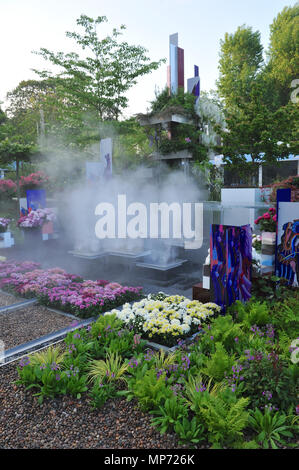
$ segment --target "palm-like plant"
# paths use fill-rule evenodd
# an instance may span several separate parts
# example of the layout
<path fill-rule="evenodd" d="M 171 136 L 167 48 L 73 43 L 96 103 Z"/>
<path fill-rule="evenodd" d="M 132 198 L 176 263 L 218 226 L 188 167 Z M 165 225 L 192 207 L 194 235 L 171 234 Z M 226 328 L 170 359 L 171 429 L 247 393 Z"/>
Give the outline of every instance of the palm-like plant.
<path fill-rule="evenodd" d="M 124 376 L 127 371 L 129 366 L 128 363 L 124 363 L 121 356 L 116 353 L 108 353 L 105 360 L 96 360 L 92 361 L 88 371 L 89 381 L 93 382 L 100 381 L 101 383 L 104 381 L 108 382 L 119 381 L 126 381 Z"/>
<path fill-rule="evenodd" d="M 166 354 L 164 350 L 160 349 L 156 354 L 154 354 L 153 358 L 155 366 L 158 369 L 164 369 L 168 367 L 166 366 L 172 365 L 176 363 L 176 353 L 172 353 Z"/>
<path fill-rule="evenodd" d="M 65 358 L 66 354 L 66 353 L 62 351 L 62 349 L 60 345 L 55 346 L 51 345 L 51 346 L 44 350 L 34 353 L 30 358 L 30 362 L 32 366 L 35 366 L 50 365 L 54 363 L 58 365 L 62 363 Z"/>

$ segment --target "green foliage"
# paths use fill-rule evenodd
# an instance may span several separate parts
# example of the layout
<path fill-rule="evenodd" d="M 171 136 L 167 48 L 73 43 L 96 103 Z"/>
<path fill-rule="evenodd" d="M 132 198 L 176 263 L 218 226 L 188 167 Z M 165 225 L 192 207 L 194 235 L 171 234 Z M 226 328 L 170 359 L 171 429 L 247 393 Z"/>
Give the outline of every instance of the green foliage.
<path fill-rule="evenodd" d="M 149 369 L 141 379 L 137 379 L 134 383 L 132 392 L 137 399 L 142 410 L 143 411 L 153 410 L 154 409 L 164 405 L 165 401 L 173 396 L 172 389 L 168 388 L 165 382 L 165 374 L 163 374 L 157 379 L 157 372 L 153 369 Z"/>
<path fill-rule="evenodd" d="M 68 333 L 65 339 L 65 343 L 67 347 L 66 351 L 66 355 L 64 357 L 64 364 L 68 367 L 72 364 L 74 364 L 82 369 L 80 370 L 85 370 L 89 359 L 91 358 L 91 353 L 93 348 L 93 344 L 88 335 L 86 330 L 83 328 Z"/>
<path fill-rule="evenodd" d="M 248 328 L 254 325 L 263 326 L 271 322 L 271 318 L 269 308 L 267 302 L 252 301 L 245 304 L 239 301 L 238 301 L 233 305 L 232 309 L 237 316 L 237 320 L 243 323 Z"/>
<path fill-rule="evenodd" d="M 297 2 L 294 6 L 286 7 L 277 15 L 270 27 L 270 43 L 268 57 L 269 61 L 268 65 L 270 74 L 281 87 L 281 94 L 282 104 L 289 100 L 290 87 L 293 80 L 298 78 L 299 60 L 298 46 L 299 34 L 299 6 Z"/>
<path fill-rule="evenodd" d="M 204 333 L 200 338 L 200 345 L 202 352 L 207 353 L 215 352 L 216 348 L 215 346 L 221 342 L 225 349 L 228 353 L 237 351 L 239 345 L 245 337 L 245 335 L 240 325 L 233 321 L 232 316 L 228 314 L 224 316 L 220 316 L 212 320 L 211 324 L 209 329 L 204 329 Z"/>
<path fill-rule="evenodd" d="M 250 398 L 251 406 L 256 407 L 268 407 L 272 406 L 287 411 L 291 405 L 295 407 L 296 404 L 298 383 L 298 367 L 294 364 L 294 368 L 285 360 L 274 351 L 268 354 L 262 353 L 255 353 L 244 365 L 243 373 L 244 381 L 244 394 Z"/>
<path fill-rule="evenodd" d="M 252 288 L 252 294 L 255 299 L 263 301 L 267 297 L 267 302 L 274 305 L 278 302 L 283 300 L 287 300 L 292 297 L 298 298 L 298 294 L 295 289 L 288 286 L 286 281 L 282 278 L 278 278 L 277 276 L 259 276 L 254 278 Z"/>
<path fill-rule="evenodd" d="M 203 440 L 204 440 L 204 428 L 197 416 L 194 416 L 191 420 L 184 416 L 175 423 L 174 430 L 177 435 L 178 435 L 180 444 L 196 444 Z"/>
<path fill-rule="evenodd" d="M 195 376 L 189 375 L 188 379 L 185 383 L 184 396 L 190 408 L 196 415 L 200 415 L 200 410 L 204 402 L 207 398 L 207 395 L 211 395 L 216 396 L 219 391 L 223 390 L 224 386 L 223 384 L 219 383 L 213 385 L 211 378 L 207 383 L 200 374 Z"/>
<path fill-rule="evenodd" d="M 227 353 L 224 347 L 221 343 L 216 343 L 216 350 L 206 362 L 205 367 L 203 367 L 201 372 L 211 378 L 217 382 L 221 382 L 224 378 L 230 371 L 235 361 L 235 355 L 230 355 L 232 354 Z"/>
<path fill-rule="evenodd" d="M 94 19 L 82 14 L 77 20 L 77 25 L 83 29 L 83 35 L 76 32 L 67 32 L 66 37 L 74 39 L 85 55 L 81 56 L 77 53 L 73 52 L 66 54 L 62 52 L 55 53 L 45 48 L 41 48 L 38 54 L 56 66 L 60 67 L 61 73 L 55 77 L 63 91 L 68 102 L 77 106 L 81 106 L 84 111 L 90 110 L 96 113 L 97 118 L 101 120 L 109 118 L 117 119 L 122 111 L 128 104 L 126 93 L 137 81 L 138 77 L 142 76 L 158 68 L 163 61 L 151 62 L 146 53 L 146 49 L 140 46 L 129 45 L 126 41 L 120 42 L 119 37 L 126 26 L 122 25 L 118 31 L 115 27 L 111 34 L 102 39 L 98 38 L 97 27 L 107 21 L 106 16 L 100 16 Z M 42 78 L 51 77 L 51 72 L 37 72 Z M 90 54 L 86 56 L 86 51 Z"/>
<path fill-rule="evenodd" d="M 270 446 L 273 449 L 278 449 L 277 444 L 286 445 L 283 437 L 287 437 L 291 438 L 293 436 L 290 430 L 290 426 L 286 425 L 287 416 L 278 412 L 274 413 L 266 409 L 263 414 L 257 407 L 254 412 L 252 411 L 249 417 L 249 424 L 252 429 L 257 433 L 256 440 L 264 449 L 269 449 Z"/>
<path fill-rule="evenodd" d="M 272 309 L 271 314 L 271 320 L 273 324 L 279 328 L 279 333 L 283 330 L 286 334 L 291 336 L 293 339 L 299 335 L 299 295 L 298 291 L 293 291 L 293 295 L 280 302 L 275 303 Z"/>
<path fill-rule="evenodd" d="M 171 140 L 168 134 L 162 127 L 158 129 L 157 144 L 157 149 L 161 154 L 165 155 L 182 151 L 187 150 L 191 153 L 195 161 L 199 162 L 203 162 L 207 160 L 207 148 L 202 144 L 201 139 L 202 131 L 199 120 L 199 117 L 195 111 L 195 103 L 196 99 L 194 95 L 190 93 L 184 93 L 181 89 L 175 94 L 169 95 L 167 88 L 160 92 L 156 92 L 156 99 L 151 102 L 151 110 L 150 115 L 158 113 L 159 115 L 175 113 L 183 115 L 191 120 L 191 123 L 176 125 L 172 125 L 171 130 Z M 152 132 L 152 129 L 147 129 L 149 134 Z"/>
<path fill-rule="evenodd" d="M 104 384 L 96 382 L 93 386 L 89 394 L 89 395 L 91 399 L 91 404 L 93 408 L 100 408 L 105 404 L 107 400 L 115 397 L 116 395 L 116 389 L 113 383 L 106 383 Z"/>
<path fill-rule="evenodd" d="M 49 364 L 45 363 L 40 366 L 38 365 L 31 365 L 30 362 L 24 366 L 17 368 L 19 376 L 19 379 L 16 383 L 25 385 L 27 390 L 34 388 L 40 390 L 34 395 L 39 397 L 38 401 L 41 405 L 45 397 L 54 397 L 60 394 L 71 394 L 79 399 L 81 397 L 81 393 L 87 391 L 86 376 L 80 373 L 79 368 L 74 368 L 72 365 L 69 370 L 64 370 L 56 363 Z"/>
<path fill-rule="evenodd" d="M 298 145 L 298 107 L 291 99 L 291 92 L 292 80 L 297 78 L 294 67 L 298 59 L 298 51 L 294 51 L 298 34 L 298 5 L 293 8 L 285 9 L 277 18 L 271 27 L 271 37 L 268 63 L 263 62 L 263 49 L 259 32 L 245 26 L 239 27 L 234 34 L 226 34 L 221 46 L 219 66 L 220 76 L 217 84 L 219 93 L 225 102 L 225 114 L 227 126 L 225 130 L 219 128 L 223 146 L 221 150 L 229 167 L 238 172 L 244 179 L 248 179 L 247 184 L 257 185 L 255 175 L 258 163 L 267 163 L 271 165 L 295 152 Z M 251 155 L 251 164 L 246 163 L 246 155 Z"/>
<path fill-rule="evenodd" d="M 261 44 L 261 37 L 259 31 L 253 32 L 251 27 L 240 26 L 234 34 L 225 33 L 225 38 L 221 42 L 221 50 L 219 64 L 220 75 L 218 83 L 218 89 L 221 97 L 225 99 L 226 104 L 233 107 L 238 106 L 240 102 L 248 101 L 250 96 L 250 86 L 263 62 L 263 47 Z"/>
<path fill-rule="evenodd" d="M 35 353 L 30 356 L 30 362 L 32 366 L 41 366 L 44 364 L 51 364 L 53 363 L 60 364 L 64 361 L 66 354 L 62 349 L 60 345 L 55 346 L 51 345 L 46 349 Z"/>
<path fill-rule="evenodd" d="M 155 90 L 155 99 L 151 103 L 151 114 L 158 113 L 170 109 L 174 108 L 181 109 L 182 113 L 192 118 L 197 118 L 194 110 L 194 106 L 196 98 L 193 94 L 183 91 L 179 89 L 177 93 L 170 95 L 167 87 L 161 91 Z"/>
<path fill-rule="evenodd" d="M 203 424 L 207 428 L 209 440 L 216 448 L 220 445 L 230 445 L 235 442 L 240 440 L 243 436 L 243 432 L 242 432 L 247 425 L 249 413 L 245 411 L 249 402 L 249 398 L 243 398 L 237 399 L 233 392 L 230 392 L 227 388 L 215 394 L 211 394 L 205 393 L 204 399 L 199 408 L 199 416 L 202 420 Z"/>
<path fill-rule="evenodd" d="M 107 353 L 106 360 L 101 360 L 91 361 L 89 367 L 89 373 L 88 373 L 90 380 L 94 382 L 98 382 L 102 383 L 106 381 L 108 382 L 125 381 L 124 376 L 128 369 L 128 364 L 124 363 L 121 356 L 113 352 Z"/>
<path fill-rule="evenodd" d="M 110 315 L 103 315 L 98 318 L 96 322 L 91 325 L 91 337 L 93 338 L 92 347 L 92 353 L 95 358 L 104 358 L 107 352 L 118 354 L 124 357 L 131 357 L 133 349 L 135 354 L 139 354 L 143 349 L 147 341 L 141 340 L 140 336 L 133 331 L 124 328 L 123 322 L 117 318 L 115 314 Z"/>
<path fill-rule="evenodd" d="M 173 430 L 176 423 L 188 414 L 186 406 L 182 400 L 176 396 L 173 397 L 166 399 L 164 404 L 157 409 L 150 411 L 150 414 L 157 415 L 152 420 L 151 424 L 159 430 L 162 435 L 167 431 Z"/>

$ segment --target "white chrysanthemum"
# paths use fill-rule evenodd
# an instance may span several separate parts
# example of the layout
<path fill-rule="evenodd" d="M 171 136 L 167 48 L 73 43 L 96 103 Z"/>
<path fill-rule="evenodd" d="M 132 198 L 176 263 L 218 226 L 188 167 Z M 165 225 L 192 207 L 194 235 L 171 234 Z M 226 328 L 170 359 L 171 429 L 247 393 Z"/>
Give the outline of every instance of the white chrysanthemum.
<path fill-rule="evenodd" d="M 186 325 L 191 325 L 192 321 L 192 317 L 189 315 L 184 315 L 183 319 L 183 323 L 188 324 Z"/>
<path fill-rule="evenodd" d="M 181 326 L 182 330 L 184 334 L 188 333 L 190 331 L 190 327 L 187 323 L 183 323 Z"/>

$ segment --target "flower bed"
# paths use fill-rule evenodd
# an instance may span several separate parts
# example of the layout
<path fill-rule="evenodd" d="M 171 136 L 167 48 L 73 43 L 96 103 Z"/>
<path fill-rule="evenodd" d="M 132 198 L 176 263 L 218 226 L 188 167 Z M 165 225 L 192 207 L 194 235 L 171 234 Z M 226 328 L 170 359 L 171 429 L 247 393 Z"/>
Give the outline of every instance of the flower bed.
<path fill-rule="evenodd" d="M 54 221 L 56 220 L 56 216 L 52 209 L 48 208 L 33 210 L 28 214 L 20 217 L 17 223 L 18 227 L 19 227 L 26 230 L 40 228 L 47 222 Z"/>
<path fill-rule="evenodd" d="M 79 282 L 71 282 L 67 285 L 63 286 L 50 287 L 44 287 L 39 290 L 37 294 L 38 299 L 42 304 L 56 308 L 73 314 L 81 318 L 86 318 L 99 315 L 101 313 L 113 308 L 123 305 L 123 304 L 140 298 L 142 287 L 134 287 L 122 286 L 116 283 L 110 283 L 107 281 L 88 281 Z"/>
<path fill-rule="evenodd" d="M 245 449 L 295 447 L 299 411 L 297 402 L 298 368 L 292 358 L 296 353 L 290 345 L 298 326 L 298 317 L 287 311 L 298 303 L 295 291 L 288 291 L 288 296 L 279 302 L 274 303 L 252 300 L 244 304 L 238 302 L 231 307 L 227 315 L 212 316 L 208 324 L 202 325 L 202 332 L 192 344 L 181 343 L 178 349 L 167 355 L 162 351 L 156 352 L 148 348 L 137 332 L 133 330 L 130 315 L 125 314 L 122 321 L 115 312 L 101 316 L 89 326 L 69 333 L 62 348 L 53 347 L 21 359 L 18 368 L 19 384 L 33 391 L 39 402 L 44 404 L 46 411 L 50 403 L 55 408 L 65 394 L 74 397 L 76 407 L 84 403 L 100 410 L 105 404 L 107 412 L 119 407 L 119 397 L 125 397 L 145 413 L 152 417 L 150 424 L 163 434 L 168 433 L 174 434 L 181 444 L 219 448 L 238 448 Z M 147 307 L 154 302 L 162 302 L 165 311 L 169 310 L 167 304 L 190 308 L 180 296 L 171 296 L 170 300 L 160 294 L 143 302 Z M 86 422 L 91 418 L 85 406 Z"/>
<path fill-rule="evenodd" d="M 28 272 L 40 267 L 40 264 L 38 263 L 33 262 L 29 261 L 20 262 L 14 261 L 6 261 L 4 262 L 0 262 L 0 288 L 4 287 L 3 286 L 2 284 L 2 280 L 9 278 L 14 274 Z"/>
<path fill-rule="evenodd" d="M 203 304 L 196 300 L 192 301 L 186 297 L 176 295 L 168 296 L 160 292 L 157 296 L 150 295 L 146 298 L 132 304 L 124 304 L 121 310 L 112 310 L 104 315 L 115 314 L 128 327 L 133 329 L 136 333 L 140 333 L 143 337 L 159 344 L 172 347 L 177 344 L 179 340 L 189 337 L 198 331 L 202 323 L 209 320 L 209 318 L 220 312 L 221 308 L 217 305 L 213 303 L 209 303 Z"/>
<path fill-rule="evenodd" d="M 59 268 L 54 268 L 46 270 L 38 269 L 38 264 L 29 262 L 19 263 L 8 262 L 0 264 L 0 288 L 27 298 L 33 297 L 37 297 L 40 302 L 46 306 L 59 309 L 75 315 L 81 318 L 86 318 L 98 315 L 103 312 L 112 308 L 118 307 L 124 303 L 139 299 L 142 291 L 142 287 L 134 287 L 122 286 L 117 283 L 111 283 L 106 280 L 84 280 L 76 275 L 70 274 Z"/>

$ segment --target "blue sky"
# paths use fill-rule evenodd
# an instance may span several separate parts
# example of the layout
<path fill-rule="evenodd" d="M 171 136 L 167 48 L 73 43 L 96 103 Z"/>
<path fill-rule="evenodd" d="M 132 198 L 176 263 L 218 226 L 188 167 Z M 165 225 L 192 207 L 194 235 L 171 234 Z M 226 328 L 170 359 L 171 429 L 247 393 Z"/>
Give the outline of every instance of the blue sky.
<path fill-rule="evenodd" d="M 75 43 L 65 36 L 65 32 L 77 30 L 76 20 L 82 13 L 92 17 L 106 15 L 109 21 L 103 28 L 103 34 L 109 33 L 113 28 L 124 24 L 127 28 L 123 36 L 129 43 L 144 46 L 153 61 L 164 57 L 168 60 L 168 49 L 169 35 L 178 32 L 179 36 L 179 46 L 185 50 L 185 81 L 193 75 L 193 65 L 198 64 L 202 90 L 215 89 L 215 81 L 218 76 L 218 66 L 220 43 L 226 32 L 233 33 L 240 25 L 245 24 L 261 32 L 262 42 L 266 50 L 269 40 L 269 26 L 280 11 L 286 6 L 293 6 L 297 0 L 111 0 L 0 0 L 0 60 L 1 66 L 0 85 L 0 101 L 4 101 L 6 93 L 16 87 L 20 81 L 38 77 L 30 70 L 34 68 L 43 69 L 50 66 L 45 61 L 31 52 L 42 47 L 55 51 L 69 52 L 76 50 Z M 140 78 L 137 85 L 128 93 L 129 105 L 126 116 L 145 111 L 154 97 L 155 86 L 161 89 L 166 85 L 166 68 L 167 64 L 163 64 L 158 70 L 147 76 Z"/>

